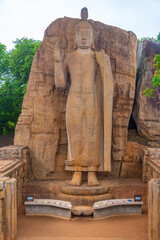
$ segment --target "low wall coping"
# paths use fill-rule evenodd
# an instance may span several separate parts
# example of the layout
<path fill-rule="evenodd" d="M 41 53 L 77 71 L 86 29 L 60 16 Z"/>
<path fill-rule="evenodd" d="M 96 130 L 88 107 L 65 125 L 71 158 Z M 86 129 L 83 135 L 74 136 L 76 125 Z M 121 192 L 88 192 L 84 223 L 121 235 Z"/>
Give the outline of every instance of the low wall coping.
<path fill-rule="evenodd" d="M 134 199 L 110 199 L 112 200 L 107 200 L 96 202 L 94 203 L 93 208 L 96 209 L 101 209 L 114 206 L 125 205 L 141 205 L 144 203 L 141 201 L 134 201 Z"/>
<path fill-rule="evenodd" d="M 30 205 L 41 205 L 52 206 L 61 208 L 70 209 L 72 208 L 72 204 L 69 202 L 60 200 L 48 199 L 34 199 L 34 201 L 25 201 L 25 205 L 27 206 Z"/>

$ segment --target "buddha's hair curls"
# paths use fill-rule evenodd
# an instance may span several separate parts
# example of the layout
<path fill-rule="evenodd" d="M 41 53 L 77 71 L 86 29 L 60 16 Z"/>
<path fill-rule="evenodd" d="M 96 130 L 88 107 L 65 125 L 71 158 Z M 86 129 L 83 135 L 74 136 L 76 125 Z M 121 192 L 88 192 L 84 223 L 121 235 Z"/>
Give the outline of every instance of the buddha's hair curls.
<path fill-rule="evenodd" d="M 75 33 L 81 29 L 91 29 L 91 30 L 93 34 L 93 29 L 91 25 L 88 21 L 81 21 L 76 25 L 75 29 Z"/>

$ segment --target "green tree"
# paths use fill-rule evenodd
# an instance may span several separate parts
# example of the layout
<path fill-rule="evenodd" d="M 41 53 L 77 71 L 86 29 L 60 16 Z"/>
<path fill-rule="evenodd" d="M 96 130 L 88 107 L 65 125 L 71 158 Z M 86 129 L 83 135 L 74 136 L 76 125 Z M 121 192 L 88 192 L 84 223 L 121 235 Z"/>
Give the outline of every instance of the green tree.
<path fill-rule="evenodd" d="M 160 44 L 160 31 L 157 37 L 157 40 Z"/>
<path fill-rule="evenodd" d="M 151 81 L 151 83 L 152 87 L 150 88 L 148 87 L 143 91 L 144 95 L 149 97 L 153 97 L 153 95 L 156 89 L 160 87 L 160 54 L 156 54 L 158 55 L 155 55 L 155 57 L 153 61 L 154 61 L 154 66 L 155 70 L 154 75 Z"/>
<path fill-rule="evenodd" d="M 140 47 L 143 41 L 146 40 L 152 41 L 155 42 L 160 42 L 160 31 L 159 34 L 158 33 L 157 38 L 149 37 L 144 37 L 140 39 L 138 39 L 139 47 Z"/>
<path fill-rule="evenodd" d="M 144 37 L 140 39 L 138 39 L 139 45 L 141 45 L 144 40 L 147 40 L 157 42 L 157 39 L 156 39 L 152 37 Z"/>
<path fill-rule="evenodd" d="M 6 46 L 0 43 L 0 87 L 1 85 L 9 73 L 8 64 L 8 55 L 6 50 Z"/>
<path fill-rule="evenodd" d="M 153 60 L 154 65 L 153 65 L 155 69 L 154 75 L 151 81 L 151 83 L 152 87 L 147 87 L 143 92 L 144 95 L 150 97 L 150 98 L 154 96 L 153 95 L 156 89 L 160 87 L 160 54 L 159 54 L 155 55 L 155 56 Z M 160 31 L 156 39 L 154 39 L 154 41 L 159 43 L 160 45 Z M 144 37 L 143 39 L 145 40 Z M 152 39 L 147 39 L 150 40 Z"/>
<path fill-rule="evenodd" d="M 28 80 L 30 70 L 34 55 L 41 43 L 42 42 L 31 39 L 24 38 L 20 39 L 16 39 L 14 49 L 8 52 L 6 50 L 6 46 L 0 43 L 0 134 L 7 134 L 13 132 L 21 110 L 22 101 L 26 91 L 26 87 Z"/>
<path fill-rule="evenodd" d="M 36 41 L 32 39 L 23 38 L 21 39 L 16 39 L 16 41 L 12 42 L 15 44 L 15 48 L 10 52 L 9 53 L 9 69 L 10 69 L 12 74 L 16 80 L 18 85 L 21 87 L 26 87 L 26 83 L 27 84 L 31 66 L 33 59 L 34 55 L 41 43 L 40 41 Z"/>

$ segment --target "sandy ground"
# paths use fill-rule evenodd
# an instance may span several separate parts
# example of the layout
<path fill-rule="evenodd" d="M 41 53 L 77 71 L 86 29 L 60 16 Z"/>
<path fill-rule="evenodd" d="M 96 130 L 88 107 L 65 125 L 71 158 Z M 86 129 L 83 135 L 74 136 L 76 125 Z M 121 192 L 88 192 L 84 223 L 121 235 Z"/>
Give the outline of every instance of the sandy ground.
<path fill-rule="evenodd" d="M 73 239 L 80 240 L 110 240 L 108 239 L 115 240 L 147 240 L 147 213 L 139 216 L 126 216 L 107 218 L 107 219 L 92 221 L 94 220 L 80 220 L 82 219 L 74 220 L 63 220 L 55 218 L 47 217 L 28 217 L 22 214 L 18 216 L 18 235 L 17 240 L 75 240 Z"/>

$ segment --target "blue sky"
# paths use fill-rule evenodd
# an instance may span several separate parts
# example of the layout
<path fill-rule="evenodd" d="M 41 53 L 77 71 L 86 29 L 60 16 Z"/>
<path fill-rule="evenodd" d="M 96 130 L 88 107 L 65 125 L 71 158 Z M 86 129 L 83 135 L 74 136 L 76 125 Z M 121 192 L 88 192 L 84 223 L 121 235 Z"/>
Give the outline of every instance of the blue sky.
<path fill-rule="evenodd" d="M 56 19 L 65 16 L 79 18 L 80 16 L 80 11 L 82 7 L 87 7 L 89 12 L 89 19 L 91 19 L 102 22 L 106 24 L 122 28 L 123 29 L 132 31 L 136 34 L 138 38 L 145 37 L 156 37 L 160 31 L 160 0 L 0 0 L 0 42 L 6 45 L 8 50 L 13 48 L 12 40 L 13 41 L 17 38 L 27 37 L 42 41 L 45 30 L 50 23 Z"/>

